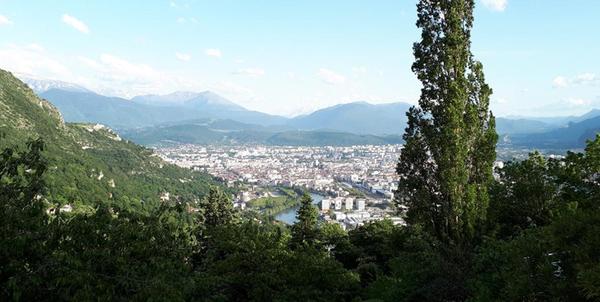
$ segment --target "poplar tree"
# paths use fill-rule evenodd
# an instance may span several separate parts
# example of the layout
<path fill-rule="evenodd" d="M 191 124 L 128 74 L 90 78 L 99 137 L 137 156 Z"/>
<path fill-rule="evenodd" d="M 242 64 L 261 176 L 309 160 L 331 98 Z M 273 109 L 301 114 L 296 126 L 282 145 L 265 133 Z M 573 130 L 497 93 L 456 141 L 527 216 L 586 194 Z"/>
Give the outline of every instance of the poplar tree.
<path fill-rule="evenodd" d="M 417 5 L 418 16 L 417 27 L 421 29 L 421 41 L 414 44 L 413 48 L 415 59 L 412 69 L 422 83 L 421 94 L 418 107 L 412 107 L 407 114 L 408 123 L 404 136 L 405 144 L 397 167 L 399 186 L 396 192 L 396 205 L 407 208 L 406 217 L 407 223 L 419 225 L 442 241 L 448 243 L 465 243 L 476 235 L 477 227 L 485 218 L 489 200 L 488 189 L 491 183 L 497 138 L 494 117 L 489 109 L 489 100 L 492 90 L 485 82 L 482 64 L 474 59 L 470 49 L 470 39 L 473 22 L 474 0 L 421 0 Z"/>

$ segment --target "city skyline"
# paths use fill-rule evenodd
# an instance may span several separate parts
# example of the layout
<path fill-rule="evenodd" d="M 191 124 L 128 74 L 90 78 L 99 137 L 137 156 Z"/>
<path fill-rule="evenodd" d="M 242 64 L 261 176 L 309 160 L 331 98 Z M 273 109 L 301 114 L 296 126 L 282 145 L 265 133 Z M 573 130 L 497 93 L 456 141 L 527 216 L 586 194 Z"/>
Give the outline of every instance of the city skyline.
<path fill-rule="evenodd" d="M 375 4 L 358 1 L 346 1 L 287 3 L 272 2 L 259 6 L 248 3 L 192 1 L 127 2 L 79 3 L 75 1 L 29 5 L 22 1 L 2 0 L 0 12 L 0 67 L 21 74 L 76 83 L 102 94 L 128 97 L 144 94 L 167 94 L 174 91 L 214 91 L 249 109 L 287 116 L 294 116 L 337 104 L 360 101 L 375 103 L 401 102 L 416 103 L 421 86 L 410 70 L 413 59 L 412 44 L 420 38 L 415 23 L 415 1 L 380 1 Z M 569 4 L 559 1 L 536 1 L 480 0 L 477 4 L 472 46 L 476 58 L 483 62 L 488 82 L 494 89 L 491 106 L 496 115 L 545 116 L 582 114 L 600 105 L 600 63 L 593 58 L 600 48 L 600 42 L 590 38 L 600 23 L 593 15 L 600 3 L 585 0 Z"/>

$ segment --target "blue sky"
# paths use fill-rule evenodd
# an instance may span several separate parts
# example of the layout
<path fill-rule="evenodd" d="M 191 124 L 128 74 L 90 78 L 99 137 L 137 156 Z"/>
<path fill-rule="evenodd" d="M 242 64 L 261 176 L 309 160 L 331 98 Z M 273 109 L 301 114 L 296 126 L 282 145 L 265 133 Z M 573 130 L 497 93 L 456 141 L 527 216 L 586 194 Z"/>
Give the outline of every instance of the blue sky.
<path fill-rule="evenodd" d="M 0 0 L 0 67 L 21 74 L 78 83 L 100 93 L 128 97 L 141 94 L 167 93 L 179 90 L 212 90 L 248 108 L 276 114 L 295 115 L 339 103 L 362 101 L 377 103 L 401 101 L 415 103 L 419 95 L 420 84 L 410 70 L 413 59 L 411 45 L 418 40 L 419 33 L 414 25 L 416 17 L 415 0 L 241 1 L 222 0 L 216 1 L 170 0 L 144 1 L 42 1 Z M 483 62 L 488 82 L 493 87 L 492 108 L 497 115 L 541 116 L 579 114 L 600 106 L 600 17 L 600 0 L 477 0 L 472 46 L 475 56 Z"/>

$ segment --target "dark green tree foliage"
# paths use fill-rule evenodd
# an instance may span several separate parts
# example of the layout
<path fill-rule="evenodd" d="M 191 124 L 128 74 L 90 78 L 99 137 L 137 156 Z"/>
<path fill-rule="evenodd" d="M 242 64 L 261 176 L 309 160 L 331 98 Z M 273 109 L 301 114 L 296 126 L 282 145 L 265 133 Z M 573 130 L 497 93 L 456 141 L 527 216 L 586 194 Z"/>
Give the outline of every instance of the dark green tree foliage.
<path fill-rule="evenodd" d="M 441 244 L 436 238 L 416 227 L 393 228 L 392 242 L 396 249 L 384 262 L 380 267 L 385 273 L 380 275 L 372 282 L 365 287 L 364 296 L 369 299 L 387 301 L 460 301 L 465 300 L 465 291 L 460 280 L 464 274 L 463 268 L 459 265 L 460 261 L 453 261 L 444 256 L 439 248 Z"/>
<path fill-rule="evenodd" d="M 465 243 L 475 235 L 477 226 L 485 219 L 489 199 L 488 188 L 492 180 L 492 166 L 495 159 L 495 144 L 497 140 L 494 118 L 488 107 L 492 90 L 485 82 L 481 63 L 473 59 L 470 49 L 470 33 L 473 23 L 474 0 L 422 0 L 417 4 L 418 17 L 417 26 L 422 29 L 421 41 L 414 45 L 415 62 L 412 68 L 423 85 L 418 108 L 414 107 L 408 111 L 408 126 L 404 135 L 406 143 L 397 167 L 400 183 L 397 192 L 397 204 L 408 207 L 407 222 L 411 224 L 420 224 L 444 242 Z"/>
<path fill-rule="evenodd" d="M 498 170 L 499 181 L 492 188 L 491 192 L 492 200 L 488 214 L 490 226 L 498 237 L 505 238 L 516 234 L 525 229 L 549 224 L 553 216 L 560 206 L 557 202 L 558 185 L 555 178 L 550 175 L 550 169 L 558 164 L 556 161 L 549 161 L 537 152 L 530 154 L 529 159 L 519 162 L 507 162 L 503 168 Z"/>
<path fill-rule="evenodd" d="M 511 192 L 509 200 L 504 193 L 493 203 L 491 213 L 498 213 L 502 210 L 515 211 L 512 215 L 529 215 L 530 219 L 518 218 L 509 219 L 508 215 L 491 215 L 498 225 L 497 229 L 510 231 L 499 234 L 499 239 L 489 238 L 478 250 L 474 263 L 474 272 L 470 284 L 475 301 L 504 301 L 508 300 L 549 301 L 595 301 L 600 298 L 600 217 L 600 134 L 595 141 L 589 143 L 584 153 L 570 153 L 563 159 L 542 161 L 535 153 L 525 162 L 508 164 L 500 174 L 500 192 Z M 518 209 L 512 200 L 521 200 L 522 208 Z M 529 184 L 530 188 L 521 188 L 517 181 Z"/>
<path fill-rule="evenodd" d="M 173 301 L 184 301 L 193 287 L 191 265 L 183 260 L 191 254 L 193 240 L 185 222 L 183 208 L 161 208 L 149 215 L 100 206 L 93 214 L 70 217 L 62 216 L 57 218 L 56 235 L 57 245 L 51 260 L 53 270 L 47 281 L 56 300 L 146 301 L 150 300 Z"/>
<path fill-rule="evenodd" d="M 548 226 L 527 230 L 510 240 L 491 240 L 484 245 L 477 255 L 474 267 L 475 273 L 470 283 L 476 301 L 596 301 L 600 296 L 600 256 L 598 252 L 600 245 L 600 211 L 593 212 L 579 211 L 563 215 Z"/>
<path fill-rule="evenodd" d="M 207 237 L 207 249 L 197 270 L 197 299 L 205 301 L 346 301 L 357 294 L 358 281 L 356 276 L 343 268 L 341 264 L 317 249 L 307 248 L 296 250 L 289 249 L 289 234 L 270 224 L 263 225 L 249 221 L 236 225 L 222 225 L 208 231 L 212 234 Z"/>
<path fill-rule="evenodd" d="M 339 260 L 346 258 L 346 261 L 339 261 L 345 264 L 345 262 L 349 261 L 353 261 L 353 259 L 348 259 L 346 252 L 351 249 L 351 245 L 349 237 L 347 232 L 338 224 L 326 223 L 320 225 L 318 232 L 318 239 L 319 245 L 321 249 L 328 252 L 330 256 L 332 256 Z"/>
<path fill-rule="evenodd" d="M 100 204 L 115 201 L 135 207 L 151 208 L 160 206 L 160 197 L 163 192 L 170 192 L 171 201 L 196 202 L 208 192 L 209 184 L 214 183 L 208 175 L 181 168 L 164 162 L 149 149 L 121 139 L 112 131 L 87 124 L 74 124 L 64 123 L 60 113 L 53 105 L 37 96 L 30 88 L 7 71 L 0 70 L 0 132 L 6 133 L 6 137 L 0 140 L 0 150 L 17 145 L 23 147 L 27 141 L 42 137 L 46 143 L 44 154 L 48 168 L 43 177 L 46 184 L 46 198 L 62 205 L 68 204 L 73 206 L 74 211 L 90 211 Z"/>
<path fill-rule="evenodd" d="M 600 182 L 599 178 L 600 170 L 600 134 L 597 134 L 595 140 L 588 142 L 584 153 L 569 152 L 564 160 L 554 160 L 550 161 L 551 165 L 549 169 L 551 174 L 556 180 L 559 186 L 560 200 L 566 201 L 572 207 L 574 206 L 583 210 L 597 210 L 600 206 Z"/>
<path fill-rule="evenodd" d="M 291 228 L 292 236 L 290 241 L 290 245 L 292 248 L 315 247 L 318 239 L 317 224 L 318 213 L 316 208 L 312 203 L 312 199 L 308 193 L 305 193 L 301 199 L 301 204 L 296 216 L 297 220 Z"/>
<path fill-rule="evenodd" d="M 20 151 L 16 148 L 5 148 L 0 155 L 0 300 L 17 299 L 25 294 L 25 288 L 39 286 L 43 281 L 36 274 L 44 260 L 47 238 L 46 230 L 48 219 L 44 211 L 45 205 L 43 200 L 45 191 L 44 182 L 42 177 L 48 165 L 41 155 L 45 145 L 41 140 L 28 141 L 26 150 Z M 4 139 L 3 134 L 0 139 Z"/>
<path fill-rule="evenodd" d="M 201 202 L 200 205 L 204 219 L 204 225 L 211 227 L 231 223 L 235 221 L 237 217 L 235 209 L 233 208 L 233 204 L 229 196 L 218 187 L 212 186 L 208 193 Z"/>

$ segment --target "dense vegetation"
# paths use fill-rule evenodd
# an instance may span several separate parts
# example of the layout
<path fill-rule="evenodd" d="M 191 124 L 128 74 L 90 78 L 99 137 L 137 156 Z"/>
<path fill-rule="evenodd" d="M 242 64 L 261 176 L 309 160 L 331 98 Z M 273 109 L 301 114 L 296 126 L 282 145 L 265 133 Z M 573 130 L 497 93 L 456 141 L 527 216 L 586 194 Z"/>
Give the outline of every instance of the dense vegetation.
<path fill-rule="evenodd" d="M 425 85 L 419 108 L 410 110 L 406 150 L 397 166 L 400 179 L 398 206 L 408 206 L 407 226 L 395 226 L 387 220 L 370 223 L 348 232 L 333 224 L 320 225 L 309 195 L 303 195 L 295 224 L 289 228 L 269 223 L 263 217 L 236 213 L 229 196 L 218 187 L 210 187 L 196 175 L 171 167 L 163 171 L 162 162 L 149 156 L 146 149 L 118 140 L 110 131 L 60 123 L 54 109 L 5 72 L 0 74 L 1 121 L 4 131 L 0 156 L 0 300 L 43 301 L 75 300 L 80 301 L 406 301 L 598 301 L 600 293 L 600 134 L 588 143 L 584 153 L 568 153 L 565 158 L 547 159 L 533 152 L 527 160 L 509 163 L 491 175 L 495 140 L 494 119 L 487 107 L 491 91 L 484 82 L 481 65 L 472 59 L 469 49 L 469 32 L 472 25 L 473 0 L 420 0 L 418 26 L 423 29 L 423 41 L 415 45 L 417 61 L 413 67 Z M 89 174 L 98 168 L 117 183 L 131 181 L 131 189 L 100 185 Z M 65 200 L 85 202 L 88 210 L 68 213 L 59 210 Z M 175 197 L 147 206 L 166 187 Z M 27 138 L 33 132 L 43 138 Z"/>
<path fill-rule="evenodd" d="M 47 170 L 43 142 L 33 141 L 20 151 L 10 148 L 3 150 L 0 165 L 0 294 L 3 300 L 103 300 L 294 301 L 348 301 L 353 300 L 392 301 L 495 301 L 596 300 L 600 295 L 600 256 L 597 252 L 600 245 L 600 188 L 598 181 L 600 166 L 600 136 L 582 153 L 571 153 L 563 160 L 545 159 L 534 153 L 527 161 L 509 163 L 500 172 L 499 180 L 492 184 L 486 224 L 481 226 L 481 235 L 458 260 L 454 251 L 418 224 L 394 227 L 390 221 L 373 222 L 348 233 L 331 224 L 319 226 L 309 197 L 304 196 L 297 223 L 288 229 L 258 220 L 241 218 L 231 207 L 231 201 L 215 187 L 201 203 L 197 212 L 185 204 L 165 204 L 148 213 L 111 205 L 98 205 L 92 212 L 73 214 L 59 212 L 48 216 L 45 210 L 52 201 L 45 198 L 46 185 L 43 175 Z"/>
<path fill-rule="evenodd" d="M 82 124 L 65 124 L 57 110 L 49 103 L 39 98 L 24 84 L 5 71 L 0 70 L 0 133 L 4 133 L 4 138 L 0 140 L 0 147 L 23 146 L 25 142 L 31 139 L 43 138 L 46 145 L 44 155 L 48 162 L 48 168 L 44 175 L 48 190 L 48 195 L 61 205 L 70 204 L 77 210 L 87 211 L 99 203 L 120 202 L 121 206 L 141 208 L 149 206 L 153 207 L 158 205 L 161 195 L 168 192 L 172 199 L 197 200 L 206 193 L 212 180 L 205 174 L 195 173 L 166 163 L 154 155 L 151 150 L 123 140 L 109 129 L 94 125 Z"/>

